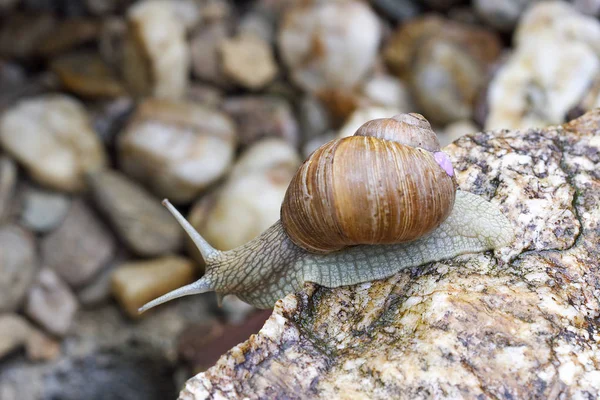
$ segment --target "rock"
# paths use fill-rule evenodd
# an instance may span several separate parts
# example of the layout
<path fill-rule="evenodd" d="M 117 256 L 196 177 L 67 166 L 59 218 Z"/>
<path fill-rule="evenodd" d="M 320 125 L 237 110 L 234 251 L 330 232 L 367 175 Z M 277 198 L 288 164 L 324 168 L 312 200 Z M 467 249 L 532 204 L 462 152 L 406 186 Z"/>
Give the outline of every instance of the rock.
<path fill-rule="evenodd" d="M 168 198 L 174 202 L 188 202 L 197 196 L 201 191 L 221 177 L 227 170 L 233 159 L 235 148 L 235 128 L 232 121 L 219 111 L 196 104 L 149 99 L 141 104 L 118 139 L 118 148 L 120 164 L 126 173 L 150 187 L 157 195 Z"/>
<path fill-rule="evenodd" d="M 560 2 L 544 2 L 531 7 L 523 17 L 515 34 L 516 48 L 508 60 L 494 77 L 488 89 L 489 112 L 485 125 L 486 129 L 541 127 L 564 122 L 568 112 L 580 102 L 600 71 L 600 22 L 593 18 L 578 13 L 569 4 Z"/>
<path fill-rule="evenodd" d="M 276 21 L 270 13 L 259 5 L 257 7 L 243 15 L 240 20 L 237 30 L 240 35 L 254 35 L 270 45 L 274 45 L 276 40 L 276 34 L 275 29 Z"/>
<path fill-rule="evenodd" d="M 189 85 L 187 89 L 186 96 L 186 100 L 195 103 L 202 104 L 203 106 L 216 108 L 220 107 L 223 100 L 223 93 L 217 88 L 209 85 L 196 82 Z"/>
<path fill-rule="evenodd" d="M 300 159 L 295 148 L 278 139 L 265 139 L 252 146 L 242 155 L 225 184 L 215 193 L 201 199 L 192 209 L 189 222 L 217 249 L 228 250 L 243 244 L 257 236 L 278 220 L 282 201 L 289 184 L 300 163 Z M 191 242 L 189 246 L 191 254 L 200 262 L 204 262 Z"/>
<path fill-rule="evenodd" d="M 33 330 L 30 324 L 22 317 L 16 314 L 0 314 L 0 360 L 5 356 L 22 346 L 27 342 Z"/>
<path fill-rule="evenodd" d="M 221 44 L 229 37 L 229 30 L 225 23 L 213 23 L 198 30 L 193 36 L 190 43 L 190 49 L 192 61 L 192 69 L 195 76 L 202 80 L 225 88 L 232 85 L 228 80 L 222 67 L 220 50 Z"/>
<path fill-rule="evenodd" d="M 17 168 L 14 162 L 8 157 L 0 155 L 0 223 L 4 221 L 7 218 L 11 211 L 11 207 L 17 179 Z"/>
<path fill-rule="evenodd" d="M 74 99 L 63 95 L 47 95 L 21 101 L 5 112 L 0 120 L 0 144 L 20 162 L 34 179 L 41 184 L 58 190 L 73 191 L 80 190 L 85 187 L 84 177 L 86 173 L 102 168 L 105 163 L 105 154 L 96 134 L 92 128 L 86 111 L 81 103 Z"/>
<path fill-rule="evenodd" d="M 221 307 L 226 315 L 227 322 L 234 325 L 240 325 L 244 323 L 251 314 L 257 311 L 257 309 L 251 305 L 239 299 L 235 296 L 226 296 L 222 301 Z M 263 321 L 270 315 L 270 311 L 265 315 L 265 319 Z M 213 362 L 211 365 L 215 363 Z"/>
<path fill-rule="evenodd" d="M 161 206 L 159 199 L 153 196 L 140 186 L 119 173 L 107 170 L 92 176 L 90 180 L 92 192 L 97 207 L 101 209 L 123 241 L 136 253 L 143 256 L 153 256 L 175 251 L 179 248 L 181 241 L 181 228 L 167 210 Z"/>
<path fill-rule="evenodd" d="M 273 80 L 277 73 L 277 65 L 274 59 L 273 52 L 271 46 L 261 38 L 255 35 L 247 34 L 231 38 L 226 39 L 220 42 L 220 49 L 222 57 L 222 63 L 225 74 L 236 83 L 250 90 L 256 90 L 263 87 Z"/>
<path fill-rule="evenodd" d="M 534 1 L 530 0 L 509 0 L 505 1 L 485 0 L 474 0 L 473 5 L 474 8 L 477 13 L 486 23 L 499 30 L 507 32 L 512 30 L 515 26 L 525 10 Z"/>
<path fill-rule="evenodd" d="M 73 18 L 60 21 L 54 29 L 40 41 L 37 51 L 43 56 L 48 57 L 54 56 L 68 51 L 78 46 L 92 41 L 98 38 L 100 31 L 100 26 L 98 22 L 92 20 L 80 18 Z"/>
<path fill-rule="evenodd" d="M 306 159 L 316 150 L 323 145 L 328 142 L 336 139 L 337 135 L 333 131 L 329 131 L 329 132 L 319 136 L 317 136 L 305 142 L 302 148 L 302 156 Z"/>
<path fill-rule="evenodd" d="M 122 95 L 126 92 L 123 87 L 115 75 L 106 64 L 99 55 L 92 53 L 74 53 L 61 56 L 52 61 L 50 68 L 57 74 L 66 90 L 70 91 L 79 96 L 95 98 L 110 97 L 117 97 Z"/>
<path fill-rule="evenodd" d="M 424 114 L 430 121 L 443 125 L 461 119 L 471 119 L 478 92 L 482 90 L 486 79 L 486 72 L 500 55 L 501 45 L 499 38 L 490 31 L 451 21 L 434 16 L 427 16 L 402 25 L 394 34 L 383 51 L 386 61 L 399 77 L 409 83 L 416 102 Z"/>
<path fill-rule="evenodd" d="M 340 138 L 351 136 L 358 130 L 358 128 L 368 121 L 375 119 L 386 118 L 390 118 L 404 111 L 402 110 L 394 108 L 372 107 L 367 107 L 356 110 L 348 119 L 338 132 L 337 137 Z"/>
<path fill-rule="evenodd" d="M 223 104 L 223 110 L 227 112 L 236 122 L 239 141 L 241 145 L 247 146 L 265 137 L 274 137 L 281 138 L 293 145 L 297 145 L 299 133 L 298 125 L 293 112 L 289 104 L 283 99 L 273 96 L 242 96 L 226 99 Z"/>
<path fill-rule="evenodd" d="M 177 15 L 171 1 L 163 0 L 146 0 L 134 4 L 127 12 L 128 24 L 128 35 L 125 44 L 123 72 L 126 81 L 133 92 L 140 96 L 150 95 L 159 98 L 178 99 L 183 97 L 187 85 L 190 62 L 190 56 L 185 37 L 185 29 Z"/>
<path fill-rule="evenodd" d="M 420 1 L 410 0 L 373 0 L 372 3 L 388 17 L 397 22 L 402 22 L 413 18 L 422 12 Z"/>
<path fill-rule="evenodd" d="M 92 282 L 77 293 L 77 297 L 80 303 L 83 307 L 92 308 L 103 304 L 109 300 L 111 295 L 112 275 L 116 264 L 112 263 L 103 269 L 99 274 Z"/>
<path fill-rule="evenodd" d="M 600 15 L 600 1 L 596 0 L 574 0 L 573 3 L 574 7 L 579 11 L 584 14 L 592 16 L 596 16 L 596 17 Z"/>
<path fill-rule="evenodd" d="M 361 89 L 361 95 L 365 98 L 361 100 L 361 107 L 371 106 L 375 106 L 391 108 L 395 108 L 404 112 L 410 112 L 416 108 L 414 104 L 407 84 L 398 78 L 385 74 L 376 74 L 365 81 Z"/>
<path fill-rule="evenodd" d="M 45 267 L 39 273 L 36 281 L 29 291 L 25 307 L 25 313 L 33 320 L 53 335 L 60 336 L 67 335 L 78 307 L 77 301 L 74 295 L 69 288 L 52 269 Z"/>
<path fill-rule="evenodd" d="M 306 6 L 298 4 L 285 13 L 278 35 L 278 44 L 282 59 L 290 71 L 290 78 L 301 88 L 314 94 L 338 89 L 347 90 L 358 84 L 374 64 L 381 36 L 380 24 L 374 12 L 364 3 L 357 1 L 346 1 L 344 2 L 324 2 Z"/>
<path fill-rule="evenodd" d="M 50 267 L 56 272 L 72 287 L 80 287 L 91 281 L 99 272 L 114 256 L 116 245 L 112 235 L 94 213 L 81 200 L 77 200 L 72 203 L 62 224 L 55 230 L 44 238 L 41 243 L 42 258 L 44 265 Z"/>
<path fill-rule="evenodd" d="M 0 30 L 0 56 L 8 58 L 15 58 L 24 59 L 37 55 L 38 47 L 42 40 L 50 35 L 54 29 L 57 23 L 56 19 L 51 15 L 43 13 L 35 15 L 30 15 L 18 13 L 11 13 L 10 18 L 4 20 Z"/>
<path fill-rule="evenodd" d="M 258 332 L 270 315 L 270 311 L 261 310 L 261 311 L 253 313 L 245 320 L 238 324 L 216 324 L 198 323 L 189 325 L 181 334 L 179 340 L 179 352 L 182 359 L 193 366 L 194 371 L 198 372 L 204 371 L 216 362 L 222 353 L 232 346 L 234 346 L 246 338 Z"/>
<path fill-rule="evenodd" d="M 481 130 L 470 120 L 461 120 L 450 124 L 445 127 L 442 131 L 438 132 L 438 136 L 441 146 L 444 147 L 457 140 L 463 136 L 475 133 Z"/>
<path fill-rule="evenodd" d="M 128 118 L 131 114 L 134 108 L 134 104 L 131 98 L 127 97 L 119 97 L 119 98 L 99 103 L 93 108 L 90 111 L 93 127 L 104 144 L 110 147 L 114 144 L 114 140 L 116 136 L 123 128 Z"/>
<path fill-rule="evenodd" d="M 152 260 L 125 263 L 117 267 L 112 276 L 112 288 L 113 294 L 130 317 L 135 318 L 139 317 L 138 309 L 146 303 L 172 290 L 192 282 L 195 275 L 195 268 L 192 262 L 181 257 L 170 256 Z"/>
<path fill-rule="evenodd" d="M 29 337 L 26 346 L 27 358 L 32 361 L 51 361 L 57 359 L 60 355 L 61 347 L 60 342 L 35 329 Z"/>
<path fill-rule="evenodd" d="M 0 312 L 9 312 L 17 310 L 20 306 L 27 292 L 35 277 L 38 265 L 38 261 L 34 238 L 32 234 L 16 225 L 7 224 L 0 227 Z"/>
<path fill-rule="evenodd" d="M 422 2 L 424 3 L 428 6 L 436 10 L 442 11 L 447 10 L 461 4 L 462 3 L 466 3 L 466 1 L 464 0 L 423 0 Z"/>
<path fill-rule="evenodd" d="M 52 230 L 60 224 L 67 214 L 70 204 L 70 199 L 61 193 L 49 191 L 33 187 L 27 187 L 22 195 L 23 197 L 23 208 L 21 214 L 21 220 L 22 224 L 36 232 L 47 232 Z"/>
<path fill-rule="evenodd" d="M 331 124 L 327 109 L 321 101 L 312 95 L 304 95 L 300 101 L 298 113 L 298 120 L 302 137 L 301 138 L 304 143 L 323 134 L 331 128 Z"/>
<path fill-rule="evenodd" d="M 189 380 L 180 395 L 180 400 L 242 397 L 251 392 L 254 397 L 297 398 L 391 398 L 406 399 L 430 397 L 457 398 L 598 398 L 600 394 L 600 368 L 595 361 L 600 354 L 599 316 L 600 250 L 600 109 L 564 126 L 524 131 L 497 130 L 465 137 L 444 149 L 453 161 L 460 188 L 492 199 L 503 211 L 515 227 L 516 237 L 511 246 L 493 252 L 474 254 L 401 272 L 387 279 L 332 290 L 307 283 L 304 291 L 278 301 L 273 314 L 258 334 L 227 352 L 215 366 Z"/>

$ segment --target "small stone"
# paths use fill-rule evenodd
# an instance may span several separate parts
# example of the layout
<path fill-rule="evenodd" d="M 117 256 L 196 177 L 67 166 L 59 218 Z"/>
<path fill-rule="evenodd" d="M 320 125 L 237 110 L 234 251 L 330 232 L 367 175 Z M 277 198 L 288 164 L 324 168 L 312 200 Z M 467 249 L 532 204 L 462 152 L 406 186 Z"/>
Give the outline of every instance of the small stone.
<path fill-rule="evenodd" d="M 187 86 L 190 61 L 189 49 L 185 37 L 185 28 L 177 16 L 171 1 L 163 0 L 145 0 L 134 4 L 127 12 L 128 26 L 128 34 L 125 46 L 123 71 L 125 79 L 132 91 L 140 96 L 149 95 L 160 98 L 177 99 L 183 97 Z"/>
<path fill-rule="evenodd" d="M 372 3 L 388 17 L 397 22 L 402 22 L 413 18 L 421 13 L 421 5 L 419 1 L 413 0 L 373 0 Z"/>
<path fill-rule="evenodd" d="M 276 137 L 284 139 L 293 145 L 297 145 L 299 133 L 298 125 L 291 108 L 285 100 L 272 96 L 243 96 L 226 99 L 223 105 L 223 110 L 233 117 L 237 125 L 240 144 L 246 146 L 266 137 Z"/>
<path fill-rule="evenodd" d="M 40 272 L 34 285 L 29 291 L 25 307 L 25 313 L 33 320 L 43 326 L 46 330 L 54 335 L 63 336 L 68 332 L 78 307 L 77 301 L 74 295 L 69 288 L 51 268 L 43 268 Z"/>
<path fill-rule="evenodd" d="M 227 317 L 227 321 L 231 324 L 238 325 L 242 324 L 248 317 L 252 313 L 256 312 L 256 308 L 249 304 L 232 295 L 233 296 L 227 296 L 223 299 L 221 307 L 225 313 Z"/>
<path fill-rule="evenodd" d="M 365 97 L 361 101 L 361 107 L 370 106 L 377 106 L 387 108 L 394 108 L 403 112 L 410 112 L 416 108 L 413 101 L 408 85 L 401 80 L 393 76 L 385 74 L 377 74 L 366 80 L 361 89 L 361 95 Z"/>
<path fill-rule="evenodd" d="M 8 312 L 17 310 L 19 307 L 35 277 L 38 264 L 35 243 L 33 235 L 17 225 L 13 225 L 7 224 L 0 227 L 0 312 Z"/>
<path fill-rule="evenodd" d="M 26 345 L 27 358 L 32 361 L 50 361 L 54 360 L 60 356 L 61 347 L 60 342 L 35 329 L 29 336 Z"/>
<path fill-rule="evenodd" d="M 96 21 L 79 18 L 62 20 L 40 43 L 37 50 L 42 55 L 48 57 L 54 56 L 70 50 L 77 46 L 97 39 L 100 31 L 100 26 Z"/>
<path fill-rule="evenodd" d="M 500 55 L 501 47 L 500 40 L 493 32 L 433 16 L 413 20 L 401 26 L 389 41 L 384 51 L 386 61 L 399 77 L 409 83 L 416 102 L 428 119 L 442 125 L 461 119 L 470 119 L 473 114 L 473 109 L 479 92 L 485 84 L 488 70 Z"/>
<path fill-rule="evenodd" d="M 11 211 L 11 204 L 17 180 L 17 168 L 15 163 L 9 158 L 5 156 L 0 156 L 0 223 L 7 219 Z"/>
<path fill-rule="evenodd" d="M 113 274 L 112 281 L 113 294 L 130 317 L 135 318 L 139 317 L 138 309 L 148 302 L 172 290 L 190 283 L 194 280 L 195 268 L 191 261 L 181 257 L 170 256 L 153 260 L 125 263 L 117 267 Z"/>
<path fill-rule="evenodd" d="M 302 142 L 306 142 L 323 134 L 331 128 L 331 123 L 327 109 L 321 101 L 314 96 L 307 94 L 300 100 L 298 115 L 299 124 L 301 128 L 300 131 L 302 135 Z"/>
<path fill-rule="evenodd" d="M 27 227 L 37 232 L 46 232 L 50 231 L 59 225 L 63 220 L 67 214 L 70 204 L 70 199 L 61 193 L 44 190 L 32 187 L 29 187 L 24 190 L 23 197 L 23 208 L 21 214 L 21 222 Z"/>
<path fill-rule="evenodd" d="M 600 23 L 597 19 L 579 13 L 570 4 L 562 2 L 542 2 L 528 9 L 521 19 L 514 38 L 516 48 L 491 81 L 487 94 L 489 110 L 485 124 L 486 129 L 508 128 L 523 129 L 563 123 L 569 112 L 583 100 L 600 72 Z"/>
<path fill-rule="evenodd" d="M 117 97 L 124 94 L 125 90 L 114 74 L 98 54 L 90 53 L 75 53 L 61 56 L 56 59 L 50 64 L 50 68 L 58 75 L 65 89 L 79 96 L 95 98 L 100 97 Z"/>
<path fill-rule="evenodd" d="M 179 248 L 181 241 L 181 228 L 167 210 L 161 205 L 160 200 L 149 193 L 142 187 L 117 172 L 105 170 L 90 177 L 90 184 L 96 205 L 101 209 L 124 242 L 136 253 L 142 256 L 153 256 L 175 251 Z"/>
<path fill-rule="evenodd" d="M 347 120 L 338 133 L 337 137 L 340 138 L 351 136 L 358 130 L 358 128 L 368 121 L 375 119 L 386 118 L 390 118 L 405 111 L 394 108 L 374 107 L 367 107 L 356 110 Z"/>
<path fill-rule="evenodd" d="M 210 85 L 194 82 L 188 86 L 186 94 L 186 100 L 193 103 L 202 104 L 203 106 L 210 107 L 219 108 L 223 100 L 223 93 L 219 89 L 214 87 Z"/>
<path fill-rule="evenodd" d="M 92 211 L 80 200 L 75 200 L 71 206 L 62 224 L 55 230 L 43 239 L 41 243 L 42 262 L 53 269 L 72 287 L 80 287 L 90 281 L 114 256 L 116 244 L 110 232 Z"/>
<path fill-rule="evenodd" d="M 110 263 L 99 272 L 90 283 L 77 292 L 77 296 L 81 305 L 87 308 L 94 308 L 104 304 L 110 300 L 111 296 L 112 276 L 116 266 L 121 264 L 132 257 L 124 247 L 117 250 L 117 254 Z"/>
<path fill-rule="evenodd" d="M 229 30 L 224 23 L 213 23 L 199 30 L 194 35 L 191 40 L 190 47 L 192 62 L 192 69 L 195 76 L 202 80 L 219 86 L 225 88 L 232 85 L 228 80 L 222 67 L 220 50 L 222 42 L 226 40 L 229 35 Z"/>
<path fill-rule="evenodd" d="M 240 20 L 238 28 L 238 33 L 242 35 L 253 35 L 262 39 L 266 43 L 271 45 L 275 43 L 275 19 L 271 17 L 268 13 L 260 9 L 247 12 Z"/>
<path fill-rule="evenodd" d="M 469 134 L 473 134 L 480 131 L 480 130 L 474 122 L 470 120 L 461 120 L 452 123 L 446 126 L 443 130 L 438 133 L 439 142 L 441 147 L 445 147 L 446 146 L 465 135 Z"/>
<path fill-rule="evenodd" d="M 124 127 L 128 118 L 131 114 L 134 108 L 134 101 L 129 97 L 121 97 L 98 103 L 90 111 L 93 126 L 98 135 L 103 143 L 108 146 L 112 146 L 116 136 Z"/>
<path fill-rule="evenodd" d="M 376 15 L 366 3 L 357 1 L 345 1 L 343 2 L 319 2 L 309 6 L 298 4 L 287 11 L 280 26 L 278 37 L 279 50 L 284 62 L 290 71 L 292 80 L 303 89 L 315 94 L 325 91 L 338 89 L 347 90 L 359 83 L 374 65 L 381 36 L 381 27 Z"/>
<path fill-rule="evenodd" d="M 260 234 L 278 220 L 282 202 L 290 182 L 300 163 L 300 159 L 296 149 L 280 139 L 266 139 L 253 145 L 239 159 L 226 183 L 215 193 L 203 198 L 193 207 L 189 219 L 192 224 L 212 245 L 221 250 L 228 250 L 242 245 Z M 199 261 L 203 260 L 190 241 L 189 243 L 190 252 Z"/>
<path fill-rule="evenodd" d="M 28 341 L 30 336 L 33 331 L 33 327 L 23 318 L 16 314 L 0 314 L 0 360 L 5 356 L 16 350 L 22 346 Z"/>
<path fill-rule="evenodd" d="M 474 0 L 473 5 L 474 9 L 481 18 L 488 24 L 501 31 L 508 32 L 512 30 L 516 25 L 526 8 L 536 0 L 506 0 L 502 1 L 492 0 Z"/>
<path fill-rule="evenodd" d="M 161 197 L 168 197 L 171 201 L 181 203 L 189 202 L 203 190 L 222 176 L 227 170 L 234 157 L 235 145 L 235 126 L 227 116 L 217 110 L 205 107 L 198 104 L 149 99 L 140 104 L 125 130 L 118 138 L 118 150 L 120 165 L 127 174 L 144 183 L 155 193 Z"/>
<path fill-rule="evenodd" d="M 305 142 L 302 148 L 302 156 L 306 159 L 316 150 L 323 145 L 328 142 L 337 138 L 337 136 L 332 130 L 326 133 L 315 137 Z"/>
<path fill-rule="evenodd" d="M 82 104 L 72 98 L 62 95 L 47 95 L 21 101 L 5 112 L 0 120 L 0 144 L 20 162 L 34 179 L 41 184 L 60 190 L 71 191 L 80 190 L 85 187 L 84 177 L 85 173 L 102 168 L 105 163 L 104 150 L 96 134 L 93 130 L 86 111 Z"/>
<path fill-rule="evenodd" d="M 258 36 L 247 34 L 224 40 L 220 44 L 220 49 L 222 56 L 223 67 L 226 75 L 238 84 L 248 89 L 255 90 L 263 87 L 274 79 L 277 73 L 277 65 L 275 62 L 272 50 L 270 45 Z"/>
<path fill-rule="evenodd" d="M 9 58 L 15 58 L 24 59 L 29 58 L 37 54 L 39 43 L 51 34 L 57 23 L 56 19 L 52 16 L 48 14 L 44 14 L 30 15 L 18 13 L 12 13 L 10 18 L 4 19 L 0 29 L 0 55 Z"/>

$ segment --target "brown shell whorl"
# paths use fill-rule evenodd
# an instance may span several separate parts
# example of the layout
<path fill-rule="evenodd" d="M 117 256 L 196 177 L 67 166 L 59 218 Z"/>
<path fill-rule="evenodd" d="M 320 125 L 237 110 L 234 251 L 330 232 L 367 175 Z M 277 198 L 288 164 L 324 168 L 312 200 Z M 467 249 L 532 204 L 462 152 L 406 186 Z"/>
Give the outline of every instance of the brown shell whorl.
<path fill-rule="evenodd" d="M 389 244 L 415 240 L 436 228 L 448 217 L 454 204 L 456 186 L 454 181 L 436 161 L 432 152 L 440 149 L 432 129 L 432 140 L 420 119 L 429 125 L 419 114 L 407 114 L 388 119 L 371 121 L 362 126 L 354 136 L 332 141 L 324 145 L 313 153 L 300 168 L 290 184 L 282 206 L 281 219 L 284 229 L 295 244 L 311 252 L 326 253 L 356 244 Z M 389 132 L 380 126 L 392 127 L 395 132 L 391 135 L 419 145 L 414 146 L 389 138 Z M 423 139 L 416 131 L 425 132 Z"/>
<path fill-rule="evenodd" d="M 378 119 L 369 121 L 362 125 L 353 136 L 370 136 L 392 141 L 414 147 L 419 147 L 432 152 L 440 151 L 440 145 L 436 135 L 429 123 L 421 114 L 415 113 L 410 113 L 406 114 L 400 114 L 390 118 Z"/>

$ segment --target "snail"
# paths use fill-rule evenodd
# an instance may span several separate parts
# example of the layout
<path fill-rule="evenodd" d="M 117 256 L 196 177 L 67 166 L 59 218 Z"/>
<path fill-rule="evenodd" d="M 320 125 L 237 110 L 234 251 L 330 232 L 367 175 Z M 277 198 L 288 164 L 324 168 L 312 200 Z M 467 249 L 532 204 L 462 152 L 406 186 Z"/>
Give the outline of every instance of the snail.
<path fill-rule="evenodd" d="M 159 297 L 140 308 L 140 313 L 178 297 L 215 291 L 221 300 L 224 295 L 235 294 L 242 300 L 259 308 L 270 308 L 279 299 L 300 289 L 306 281 L 332 288 L 386 278 L 405 268 L 414 267 L 464 254 L 496 249 L 508 245 L 513 239 L 513 230 L 508 220 L 495 205 L 474 194 L 458 190 L 452 165 L 447 155 L 441 151 L 437 138 L 424 116 L 412 113 L 366 122 L 353 136 L 331 141 L 312 153 L 299 169 L 289 185 L 281 209 L 281 219 L 255 239 L 235 249 L 224 251 L 215 250 L 167 200 L 162 201 L 194 242 L 206 263 L 206 274 L 195 282 Z"/>

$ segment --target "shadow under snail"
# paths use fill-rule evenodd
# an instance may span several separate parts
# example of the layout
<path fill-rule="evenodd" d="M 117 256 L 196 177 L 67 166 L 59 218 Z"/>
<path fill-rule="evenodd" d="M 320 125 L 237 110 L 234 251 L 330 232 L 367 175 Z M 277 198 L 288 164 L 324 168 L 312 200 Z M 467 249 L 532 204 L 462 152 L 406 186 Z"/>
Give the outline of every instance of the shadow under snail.
<path fill-rule="evenodd" d="M 426 119 L 418 114 L 402 114 L 391 118 L 368 121 L 353 136 L 331 141 L 315 151 L 300 167 L 287 190 L 281 209 L 281 219 L 255 239 L 233 250 L 219 251 L 210 246 L 167 200 L 163 202 L 197 246 L 206 263 L 206 273 L 201 279 L 157 298 L 140 308 L 140 312 L 179 297 L 213 291 L 221 298 L 233 293 L 244 301 L 259 308 L 270 308 L 279 299 L 302 288 L 305 281 L 332 288 L 386 278 L 405 268 L 413 267 L 465 254 L 495 249 L 508 245 L 513 239 L 513 230 L 509 222 L 496 206 L 478 196 L 457 189 L 453 168 L 448 156 L 442 152 L 436 136 Z"/>

